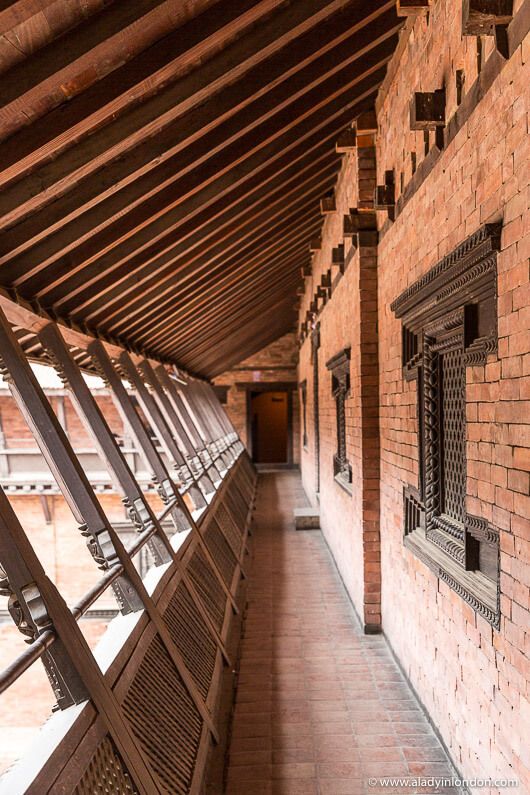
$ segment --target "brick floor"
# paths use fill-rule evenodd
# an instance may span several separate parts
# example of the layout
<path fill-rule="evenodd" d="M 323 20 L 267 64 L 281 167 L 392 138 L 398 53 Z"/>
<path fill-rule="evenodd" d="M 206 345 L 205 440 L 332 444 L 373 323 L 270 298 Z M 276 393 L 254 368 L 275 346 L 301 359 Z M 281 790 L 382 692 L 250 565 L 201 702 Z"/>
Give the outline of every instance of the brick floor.
<path fill-rule="evenodd" d="M 249 579 L 238 682 L 227 768 L 226 795 L 376 795 L 383 792 L 456 793 L 457 789 L 431 786 L 385 787 L 368 783 L 370 778 L 432 776 L 449 777 L 453 773 L 443 749 L 393 659 L 382 636 L 363 636 L 344 588 L 320 531 L 294 531 L 293 509 L 307 504 L 298 473 L 290 472 L 261 474 L 251 547 L 253 557 Z"/>

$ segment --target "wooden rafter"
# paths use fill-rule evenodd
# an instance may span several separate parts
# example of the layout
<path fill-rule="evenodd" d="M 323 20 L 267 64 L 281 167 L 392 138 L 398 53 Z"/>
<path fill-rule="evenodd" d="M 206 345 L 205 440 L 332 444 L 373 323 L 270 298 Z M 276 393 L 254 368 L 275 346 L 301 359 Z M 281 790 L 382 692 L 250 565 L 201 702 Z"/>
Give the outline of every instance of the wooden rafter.
<path fill-rule="evenodd" d="M 371 110 L 402 26 L 394 0 L 376 0 L 368 6 L 355 0 L 310 0 L 301 4 L 275 0 L 194 0 L 176 6 L 168 0 L 139 0 L 125 5 L 53 1 L 64 6 L 63 15 L 51 13 L 47 0 L 18 0 L 0 7 L 0 32 L 26 43 L 26 55 L 6 59 L 0 97 L 0 287 L 46 316 L 209 376 L 291 328 L 300 270 L 309 263 L 309 243 L 319 237 L 321 226 L 320 199 L 332 192 L 340 162 L 334 146 L 341 132 L 350 128 L 359 114 Z"/>

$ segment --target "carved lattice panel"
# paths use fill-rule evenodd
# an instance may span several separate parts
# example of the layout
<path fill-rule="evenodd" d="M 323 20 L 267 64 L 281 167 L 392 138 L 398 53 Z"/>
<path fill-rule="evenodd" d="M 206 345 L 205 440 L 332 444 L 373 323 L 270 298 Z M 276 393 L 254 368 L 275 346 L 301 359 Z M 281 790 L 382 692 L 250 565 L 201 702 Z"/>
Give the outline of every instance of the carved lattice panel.
<path fill-rule="evenodd" d="M 226 605 L 226 597 L 222 587 L 214 572 L 212 570 L 202 550 L 197 548 L 190 560 L 188 567 L 188 573 L 199 595 L 210 618 L 217 629 L 221 631 L 224 620 L 225 609 Z"/>
<path fill-rule="evenodd" d="M 197 609 L 184 583 L 182 581 L 177 588 L 166 609 L 163 617 L 172 638 L 180 652 L 192 676 L 203 699 L 207 697 L 213 677 L 216 659 L 217 647 L 211 636 L 207 626 Z"/>
<path fill-rule="evenodd" d="M 486 519 L 466 513 L 466 368 L 486 365 L 489 357 L 497 351 L 498 338 L 497 315 L 497 253 L 500 249 L 501 224 L 486 224 L 447 255 L 396 298 L 390 308 L 402 321 L 404 378 L 417 380 L 419 490 L 407 485 L 404 491 L 404 542 L 443 580 L 498 629 L 500 624 L 499 533 Z"/>
<path fill-rule="evenodd" d="M 442 385 L 441 396 L 442 449 L 443 471 L 443 509 L 445 514 L 463 524 L 465 517 L 465 435 L 465 372 L 463 362 L 463 352 L 460 348 L 444 353 L 441 359 Z"/>
<path fill-rule="evenodd" d="M 202 731 L 203 721 L 158 635 L 155 635 L 148 648 L 127 692 L 123 705 L 123 709 L 132 729 L 160 782 L 161 791 L 174 795 L 184 795 L 190 792 Z"/>
<path fill-rule="evenodd" d="M 81 779 L 74 790 L 74 795 L 119 795 L 136 795 L 137 791 L 122 760 L 109 737 L 105 737 L 98 745 Z"/>

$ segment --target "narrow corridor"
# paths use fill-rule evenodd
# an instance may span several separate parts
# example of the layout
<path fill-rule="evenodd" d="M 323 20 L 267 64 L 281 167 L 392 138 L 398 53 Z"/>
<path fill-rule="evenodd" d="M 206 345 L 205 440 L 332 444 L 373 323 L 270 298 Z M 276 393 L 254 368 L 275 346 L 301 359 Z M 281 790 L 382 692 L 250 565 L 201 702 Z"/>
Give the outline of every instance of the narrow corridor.
<path fill-rule="evenodd" d="M 293 509 L 307 504 L 298 472 L 261 474 L 253 529 L 252 555 L 237 693 L 227 771 L 227 795 L 356 795 L 383 792 L 458 792 L 457 788 L 429 786 L 382 786 L 381 777 L 450 777 L 453 773 L 445 753 L 391 655 L 384 637 L 363 635 L 321 531 L 294 531 Z"/>

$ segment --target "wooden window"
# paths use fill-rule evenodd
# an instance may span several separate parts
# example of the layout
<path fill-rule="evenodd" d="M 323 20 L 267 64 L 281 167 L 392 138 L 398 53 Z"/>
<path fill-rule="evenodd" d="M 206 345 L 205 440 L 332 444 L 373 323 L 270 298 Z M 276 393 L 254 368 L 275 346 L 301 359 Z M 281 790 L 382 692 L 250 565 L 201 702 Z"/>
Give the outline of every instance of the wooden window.
<path fill-rule="evenodd" d="M 446 582 L 496 627 L 499 621 L 499 533 L 486 519 L 470 515 L 466 510 L 466 367 L 486 364 L 487 355 L 497 351 L 496 259 L 500 238 L 500 225 L 492 224 L 482 228 L 398 297 L 391 308 L 402 321 L 402 352 L 404 378 L 417 381 L 418 415 L 418 488 L 408 485 L 404 489 L 404 524 L 405 544 L 420 557 Z"/>
<path fill-rule="evenodd" d="M 306 448 L 308 444 L 307 425 L 307 380 L 302 381 L 299 386 L 300 389 L 302 416 L 302 431 L 303 435 L 302 439 L 303 443 L 303 447 Z"/>
<path fill-rule="evenodd" d="M 352 468 L 347 458 L 346 445 L 346 433 L 345 402 L 350 390 L 350 348 L 343 350 L 327 362 L 326 367 L 331 372 L 332 380 L 332 394 L 335 400 L 336 406 L 337 451 L 333 459 L 333 471 L 335 479 L 342 485 L 349 489 L 352 479 Z"/>

